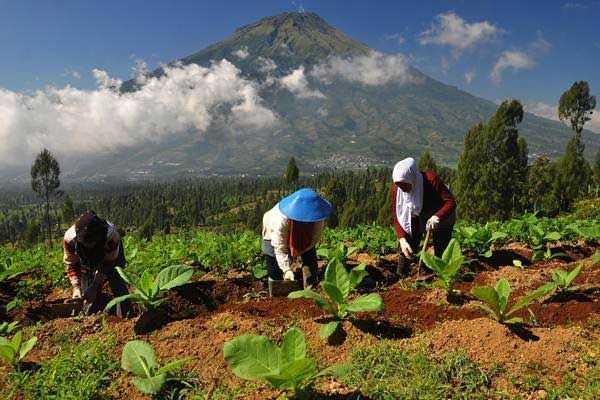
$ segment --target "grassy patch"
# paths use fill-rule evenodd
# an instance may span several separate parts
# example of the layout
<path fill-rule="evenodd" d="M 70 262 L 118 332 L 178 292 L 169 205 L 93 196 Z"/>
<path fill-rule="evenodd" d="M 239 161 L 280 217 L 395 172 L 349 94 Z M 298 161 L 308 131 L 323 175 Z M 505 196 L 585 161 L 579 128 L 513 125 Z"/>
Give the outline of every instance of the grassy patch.
<path fill-rule="evenodd" d="M 373 399 L 427 399 L 456 398 L 483 399 L 489 397 L 491 380 L 489 374 L 480 368 L 466 356 L 460 353 L 449 353 L 438 359 L 429 358 L 424 352 L 409 353 L 385 341 L 374 346 L 359 347 L 351 353 L 351 363 L 347 373 L 341 378 L 343 383 L 350 387 L 359 389 L 363 394 Z"/>
<path fill-rule="evenodd" d="M 118 369 L 118 363 L 114 353 L 115 339 L 110 337 L 105 337 L 101 339 L 92 339 L 63 348 L 56 357 L 42 362 L 38 370 L 10 374 L 8 378 L 9 386 L 0 392 L 0 398 L 12 399 L 19 395 L 26 399 L 59 399 L 63 400 L 100 399 L 104 398 L 102 391 L 110 382 L 111 378 Z"/>

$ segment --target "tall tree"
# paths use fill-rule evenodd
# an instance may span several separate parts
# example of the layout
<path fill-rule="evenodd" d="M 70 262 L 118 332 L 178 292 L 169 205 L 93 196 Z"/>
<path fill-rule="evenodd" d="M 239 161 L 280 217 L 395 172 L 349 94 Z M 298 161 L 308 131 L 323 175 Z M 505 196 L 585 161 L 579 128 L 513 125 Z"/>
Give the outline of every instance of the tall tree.
<path fill-rule="evenodd" d="M 505 219 L 520 211 L 524 205 L 524 193 L 527 175 L 527 146 L 525 140 L 518 135 L 518 124 L 523 120 L 523 108 L 518 100 L 507 100 L 502 103 L 486 125 L 479 124 L 471 128 L 465 136 L 464 150 L 459 159 L 456 182 L 457 198 L 462 216 L 469 219 L 481 221 L 489 219 Z"/>
<path fill-rule="evenodd" d="M 559 102 L 558 111 L 559 118 L 569 122 L 575 134 L 569 141 L 566 148 L 565 154 L 558 163 L 557 176 L 553 190 L 553 194 L 558 198 L 560 210 L 570 210 L 572 202 L 587 190 L 591 173 L 591 168 L 584 156 L 585 146 L 581 138 L 583 129 L 596 106 L 595 96 L 591 96 L 588 83 L 584 81 L 578 81 L 562 94 Z"/>
<path fill-rule="evenodd" d="M 45 206 L 44 214 L 47 230 L 47 237 L 51 244 L 50 201 L 55 194 L 60 184 L 60 169 L 59 164 L 55 157 L 48 150 L 44 148 L 37 156 L 31 168 L 31 183 L 33 191 L 40 197 L 44 198 Z"/>
<path fill-rule="evenodd" d="M 73 219 L 74 219 L 75 215 L 74 205 L 72 200 L 70 196 L 66 195 L 63 205 L 61 213 L 62 215 L 63 222 L 70 224 Z"/>
<path fill-rule="evenodd" d="M 554 183 L 556 172 L 556 167 L 554 163 L 547 154 L 539 155 L 529 169 L 528 178 L 528 186 L 529 202 L 534 211 L 541 212 L 546 215 L 555 214 L 558 210 L 557 202 L 551 190 Z"/>
<path fill-rule="evenodd" d="M 422 171 L 431 170 L 438 172 L 438 166 L 435 161 L 429 149 L 426 149 L 421 155 L 417 164 L 418 169 Z"/>
<path fill-rule="evenodd" d="M 289 185 L 297 182 L 299 177 L 299 170 L 297 166 L 296 161 L 294 157 L 291 157 L 289 161 L 285 172 L 284 177 L 285 182 Z"/>

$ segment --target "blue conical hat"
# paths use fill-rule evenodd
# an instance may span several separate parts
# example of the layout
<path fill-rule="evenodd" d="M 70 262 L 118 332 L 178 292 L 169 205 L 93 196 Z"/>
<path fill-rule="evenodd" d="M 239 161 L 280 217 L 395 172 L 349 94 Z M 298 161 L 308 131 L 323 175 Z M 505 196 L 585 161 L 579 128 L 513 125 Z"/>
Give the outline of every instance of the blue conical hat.
<path fill-rule="evenodd" d="M 296 221 L 305 222 L 315 222 L 325 220 L 331 213 L 333 209 L 332 205 L 315 191 L 309 188 L 303 188 L 284 198 L 278 203 L 280 211 L 288 218 Z"/>

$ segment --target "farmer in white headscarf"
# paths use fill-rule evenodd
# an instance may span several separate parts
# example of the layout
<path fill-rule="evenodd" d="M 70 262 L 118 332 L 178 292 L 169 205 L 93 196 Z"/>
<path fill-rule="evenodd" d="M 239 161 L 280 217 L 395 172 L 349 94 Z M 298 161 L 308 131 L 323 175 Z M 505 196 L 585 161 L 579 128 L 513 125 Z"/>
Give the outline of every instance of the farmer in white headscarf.
<path fill-rule="evenodd" d="M 406 158 L 396 164 L 393 170 L 393 193 L 392 208 L 393 222 L 401 251 L 401 257 L 405 257 L 405 260 L 401 260 L 401 265 L 408 266 L 407 259 L 411 259 L 414 253 L 418 251 L 419 244 L 425 230 L 432 231 L 434 249 L 437 256 L 441 256 L 450 241 L 455 220 L 455 214 L 456 202 L 448 187 L 443 183 L 435 171 L 428 170 L 423 172 L 419 171 L 414 158 Z"/>

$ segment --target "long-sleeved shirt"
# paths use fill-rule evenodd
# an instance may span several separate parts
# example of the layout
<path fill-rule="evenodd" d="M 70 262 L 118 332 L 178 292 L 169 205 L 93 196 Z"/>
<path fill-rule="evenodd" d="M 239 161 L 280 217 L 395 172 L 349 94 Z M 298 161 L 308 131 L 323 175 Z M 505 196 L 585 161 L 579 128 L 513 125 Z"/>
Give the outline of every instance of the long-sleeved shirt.
<path fill-rule="evenodd" d="M 435 171 L 428 170 L 428 171 L 421 172 L 423 176 L 423 205 L 420 215 L 426 220 L 435 214 L 442 222 L 450 217 L 456 208 L 456 203 L 454 197 L 447 187 L 441 180 Z M 397 186 L 393 183 L 392 194 L 392 214 L 393 224 L 398 238 L 402 238 L 407 236 L 406 232 L 399 223 L 396 212 L 397 196 Z"/>
<path fill-rule="evenodd" d="M 277 204 L 272 209 L 266 212 L 263 217 L 262 236 L 263 240 L 269 241 L 274 250 L 276 260 L 280 268 L 284 273 L 291 269 L 292 258 L 290 253 L 289 242 L 289 220 L 280 210 Z M 324 227 L 324 221 L 315 222 L 312 237 L 311 246 L 305 250 L 311 249 L 317 244 Z"/>
<path fill-rule="evenodd" d="M 118 261 L 121 243 L 121 238 L 116 228 L 109 221 L 104 251 L 105 254 L 102 265 L 105 268 L 114 267 Z M 65 232 L 63 243 L 63 261 L 68 271 L 81 267 L 81 259 L 75 251 L 75 239 L 76 235 L 75 226 L 73 225 Z"/>

